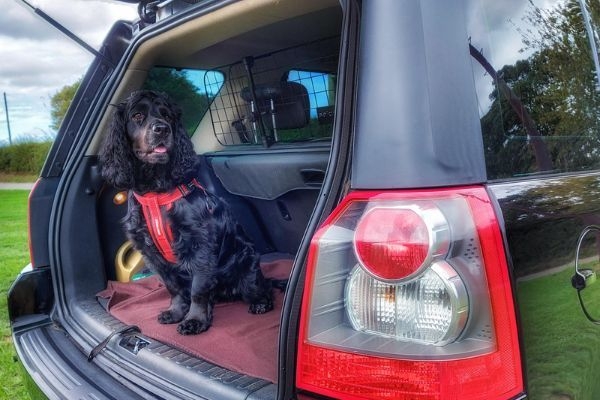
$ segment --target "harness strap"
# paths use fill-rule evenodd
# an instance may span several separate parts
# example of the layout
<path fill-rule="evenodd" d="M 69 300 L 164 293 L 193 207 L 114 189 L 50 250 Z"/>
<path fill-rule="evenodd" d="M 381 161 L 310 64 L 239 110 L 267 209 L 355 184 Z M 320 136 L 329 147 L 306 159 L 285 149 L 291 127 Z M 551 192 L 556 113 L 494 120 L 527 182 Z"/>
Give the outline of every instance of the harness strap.
<path fill-rule="evenodd" d="M 165 260 L 171 263 L 176 263 L 177 259 L 172 247 L 174 237 L 173 236 L 171 225 L 165 217 L 163 210 L 168 211 L 172 208 L 174 202 L 190 194 L 195 188 L 204 189 L 195 178 L 187 184 L 178 185 L 174 190 L 164 193 L 148 192 L 150 193 L 140 194 L 133 192 L 134 196 L 142 207 L 142 211 L 150 234 L 154 243 Z"/>

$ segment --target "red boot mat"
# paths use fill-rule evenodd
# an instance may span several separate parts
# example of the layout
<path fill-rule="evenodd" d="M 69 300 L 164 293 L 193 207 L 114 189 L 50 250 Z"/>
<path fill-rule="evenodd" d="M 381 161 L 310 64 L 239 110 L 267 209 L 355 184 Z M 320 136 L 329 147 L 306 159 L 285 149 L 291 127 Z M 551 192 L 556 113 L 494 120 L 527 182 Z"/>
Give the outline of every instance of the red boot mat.
<path fill-rule="evenodd" d="M 109 281 L 106 289 L 96 295 L 107 300 L 109 312 L 123 323 L 137 325 L 145 335 L 178 348 L 191 354 L 225 368 L 273 382 L 277 381 L 277 363 L 278 337 L 283 297 L 283 293 L 275 289 L 274 310 L 262 315 L 256 315 L 248 313 L 248 305 L 242 302 L 218 303 L 213 310 L 213 324 L 209 330 L 197 335 L 186 336 L 178 334 L 176 330 L 177 324 L 163 325 L 156 322 L 159 312 L 168 308 L 170 301 L 169 294 L 157 277 L 153 276 L 137 281 L 124 283 Z M 261 264 L 264 276 L 282 279 L 289 277 L 292 264 L 292 260 L 279 260 Z"/>

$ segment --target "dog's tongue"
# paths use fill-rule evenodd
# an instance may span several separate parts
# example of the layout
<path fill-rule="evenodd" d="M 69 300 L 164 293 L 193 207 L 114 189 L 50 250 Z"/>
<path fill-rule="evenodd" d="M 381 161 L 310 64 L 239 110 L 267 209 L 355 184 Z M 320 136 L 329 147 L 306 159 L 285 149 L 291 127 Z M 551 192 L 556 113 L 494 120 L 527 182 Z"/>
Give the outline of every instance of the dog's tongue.
<path fill-rule="evenodd" d="M 167 148 L 164 146 L 159 146 L 155 148 L 154 148 L 153 152 L 158 153 L 165 153 L 167 152 Z"/>

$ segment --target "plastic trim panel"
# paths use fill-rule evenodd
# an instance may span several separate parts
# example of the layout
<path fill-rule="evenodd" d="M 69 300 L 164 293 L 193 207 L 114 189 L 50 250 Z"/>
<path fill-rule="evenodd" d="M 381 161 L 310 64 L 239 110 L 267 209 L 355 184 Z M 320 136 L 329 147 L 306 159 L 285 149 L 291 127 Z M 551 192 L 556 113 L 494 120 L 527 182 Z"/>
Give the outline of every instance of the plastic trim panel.
<path fill-rule="evenodd" d="M 105 373 L 93 363 L 88 363 L 85 357 L 68 338 L 64 332 L 50 325 L 41 327 L 17 334 L 13 338 L 18 355 L 26 371 L 41 390 L 51 399 L 88 399 L 92 400 L 113 399 L 139 399 L 143 398 L 125 387 Z"/>

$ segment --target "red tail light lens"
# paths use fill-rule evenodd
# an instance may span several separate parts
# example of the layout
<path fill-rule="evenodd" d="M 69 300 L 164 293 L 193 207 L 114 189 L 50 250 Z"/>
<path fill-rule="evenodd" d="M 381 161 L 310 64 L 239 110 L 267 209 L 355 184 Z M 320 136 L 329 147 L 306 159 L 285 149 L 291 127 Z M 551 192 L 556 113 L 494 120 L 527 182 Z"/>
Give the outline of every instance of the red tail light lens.
<path fill-rule="evenodd" d="M 355 192 L 348 196 L 319 230 L 311 242 L 302 310 L 297 372 L 297 384 L 300 389 L 336 398 L 455 399 L 506 399 L 523 392 L 523 382 L 512 292 L 501 235 L 491 203 L 483 187 L 410 192 Z"/>
<path fill-rule="evenodd" d="M 411 275 L 417 271 L 426 259 L 429 248 L 429 239 L 427 235 L 427 228 L 424 222 L 414 211 L 406 209 L 397 210 L 378 208 L 367 213 L 357 227 L 355 234 L 355 243 L 357 256 L 363 265 L 376 276 L 388 280 L 401 279 Z"/>
<path fill-rule="evenodd" d="M 358 223 L 355 231 L 354 244 L 357 257 L 359 261 L 369 273 L 382 280 L 400 280 L 412 277 L 423 268 L 427 266 L 427 261 L 447 250 L 447 226 L 442 215 L 430 206 L 404 206 L 400 205 L 396 207 L 374 207 L 366 211 Z"/>

